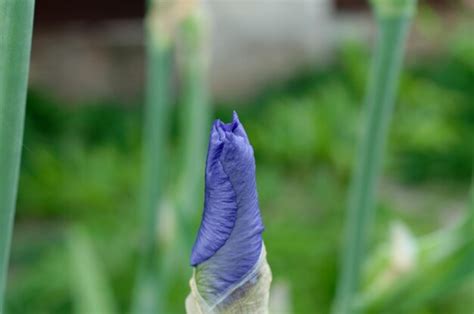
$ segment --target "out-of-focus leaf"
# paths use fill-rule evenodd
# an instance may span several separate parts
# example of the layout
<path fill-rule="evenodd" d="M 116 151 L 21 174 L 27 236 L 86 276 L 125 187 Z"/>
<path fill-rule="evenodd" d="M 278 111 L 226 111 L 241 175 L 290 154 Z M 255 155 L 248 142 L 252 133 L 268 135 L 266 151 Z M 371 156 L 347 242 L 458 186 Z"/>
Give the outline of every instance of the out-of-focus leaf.
<path fill-rule="evenodd" d="M 71 232 L 69 237 L 68 246 L 70 257 L 70 266 L 69 271 L 71 278 L 71 283 L 77 314 L 89 314 L 93 313 L 102 314 L 110 314 L 117 313 L 115 306 L 111 289 L 108 285 L 107 281 L 107 277 L 94 251 L 92 241 L 84 230 L 79 227 L 75 227 Z"/>

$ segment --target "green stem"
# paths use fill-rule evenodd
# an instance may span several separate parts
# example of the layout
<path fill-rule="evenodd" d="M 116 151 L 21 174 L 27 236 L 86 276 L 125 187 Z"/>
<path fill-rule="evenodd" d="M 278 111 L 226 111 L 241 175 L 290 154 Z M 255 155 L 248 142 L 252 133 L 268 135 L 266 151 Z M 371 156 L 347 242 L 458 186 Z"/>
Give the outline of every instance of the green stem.
<path fill-rule="evenodd" d="M 164 175 L 165 167 L 164 166 L 166 154 L 166 139 L 168 134 L 170 103 L 170 83 L 172 59 L 172 49 L 168 46 L 157 46 L 155 47 L 148 47 L 148 74 L 146 92 L 144 119 L 144 135 L 142 185 L 141 207 L 144 220 L 144 236 L 145 252 L 147 252 L 147 256 L 154 252 L 156 247 L 156 223 L 157 211 L 163 188 Z"/>
<path fill-rule="evenodd" d="M 34 11 L 34 0 L 0 0 L 0 313 L 2 313 L 6 283 L 10 246 L 16 202 L 23 135 L 24 119 L 27 87 Z"/>
<path fill-rule="evenodd" d="M 191 250 L 194 233 L 193 228 L 193 223 L 202 204 L 203 181 L 207 136 L 209 128 L 209 101 L 207 83 L 207 67 L 205 33 L 203 19 L 197 10 L 189 15 L 183 22 L 180 31 L 182 42 L 181 50 L 182 54 L 182 67 L 181 71 L 183 86 L 183 107 L 181 111 L 180 128 L 183 139 L 180 144 L 180 155 L 184 157 L 181 162 L 182 165 L 178 183 L 178 189 L 175 202 L 177 211 L 175 211 L 177 227 L 176 234 L 172 237 L 174 241 L 166 246 L 169 250 L 163 253 L 162 259 L 163 263 L 160 272 L 160 287 L 162 291 L 173 281 L 184 279 L 188 280 L 190 273 L 182 270 L 190 270 L 187 253 Z M 177 277 L 178 273 L 183 275 Z M 173 311 L 171 307 L 167 310 Z"/>
<path fill-rule="evenodd" d="M 203 189 L 203 179 L 206 150 L 207 137 L 209 129 L 209 117 L 210 113 L 207 80 L 207 61 L 204 24 L 202 16 L 195 12 L 184 21 L 182 29 L 184 54 L 183 82 L 184 92 L 184 106 L 182 111 L 181 128 L 183 133 L 182 151 L 184 155 L 179 194 L 180 223 L 184 224 L 183 232 L 187 233 L 186 238 L 190 249 L 194 234 L 191 230 L 190 226 L 200 209 Z"/>
<path fill-rule="evenodd" d="M 359 285 L 360 274 L 374 211 L 374 201 L 387 134 L 393 110 L 395 97 L 402 63 L 406 38 L 410 23 L 412 10 L 406 9 L 414 6 L 414 0 L 397 1 L 393 0 L 379 0 L 374 2 L 379 34 L 376 42 L 375 51 L 366 98 L 366 118 L 364 132 L 362 136 L 350 191 L 347 214 L 344 249 L 341 262 L 341 271 L 333 313 L 342 314 L 354 312 L 353 307 L 353 299 Z M 406 7 L 386 5 L 394 2 L 404 3 Z"/>
<path fill-rule="evenodd" d="M 147 43 L 146 47 L 147 57 L 147 72 L 144 120 L 144 137 L 141 199 L 142 229 L 143 233 L 141 241 L 142 245 L 141 262 L 133 304 L 133 313 L 156 313 L 159 306 L 157 292 L 157 278 L 156 274 L 157 258 L 156 228 L 160 199 L 162 194 L 165 168 L 165 150 L 170 111 L 170 82 L 172 66 L 173 47 L 169 39 L 169 34 L 162 34 L 156 27 L 158 1 L 152 1 L 150 5 L 147 21 Z"/>

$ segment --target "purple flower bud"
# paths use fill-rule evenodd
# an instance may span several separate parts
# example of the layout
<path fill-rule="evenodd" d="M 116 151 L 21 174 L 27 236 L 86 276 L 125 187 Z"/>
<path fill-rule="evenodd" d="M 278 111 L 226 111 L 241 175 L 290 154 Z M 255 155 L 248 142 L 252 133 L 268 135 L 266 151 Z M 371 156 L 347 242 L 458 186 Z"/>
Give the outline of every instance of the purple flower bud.
<path fill-rule="evenodd" d="M 196 267 L 196 282 L 202 296 L 208 301 L 217 297 L 240 280 L 254 268 L 259 258 L 262 247 L 262 239 L 261 235 L 264 229 L 260 214 L 256 186 L 254 154 L 246 133 L 235 112 L 232 123 L 226 124 L 217 119 L 212 126 L 206 166 L 205 191 L 205 199 L 203 216 L 197 239 L 192 250 L 191 265 Z"/>

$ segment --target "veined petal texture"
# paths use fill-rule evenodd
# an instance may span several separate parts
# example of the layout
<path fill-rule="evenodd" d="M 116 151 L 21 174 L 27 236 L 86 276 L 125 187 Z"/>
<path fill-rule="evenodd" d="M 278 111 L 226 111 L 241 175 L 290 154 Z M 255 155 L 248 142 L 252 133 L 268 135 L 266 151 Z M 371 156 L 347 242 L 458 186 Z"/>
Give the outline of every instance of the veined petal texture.
<path fill-rule="evenodd" d="M 211 130 L 206 167 L 205 190 L 205 201 L 201 225 L 191 254 L 191 265 L 196 267 L 196 283 L 202 297 L 209 302 L 213 302 L 234 285 L 247 275 L 255 266 L 259 258 L 262 248 L 262 233 L 264 229 L 259 209 L 256 185 L 254 152 L 246 133 L 235 112 L 233 113 L 233 122 L 226 124 L 217 119 L 214 123 Z"/>

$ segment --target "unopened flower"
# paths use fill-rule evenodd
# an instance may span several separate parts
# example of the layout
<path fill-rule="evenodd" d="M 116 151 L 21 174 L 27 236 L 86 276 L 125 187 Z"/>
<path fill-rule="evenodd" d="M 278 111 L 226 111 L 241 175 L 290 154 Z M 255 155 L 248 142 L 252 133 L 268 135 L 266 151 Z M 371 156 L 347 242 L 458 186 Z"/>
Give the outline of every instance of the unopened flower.
<path fill-rule="evenodd" d="M 255 165 L 253 150 L 246 133 L 235 112 L 232 123 L 226 124 L 218 120 L 214 122 L 211 131 L 205 175 L 205 201 L 201 225 L 191 254 L 191 265 L 196 269 L 190 286 L 201 300 L 194 300 L 200 311 L 211 312 L 219 308 L 231 308 L 237 305 L 244 310 L 249 297 L 260 298 L 249 306 L 267 307 L 269 286 L 271 278 L 262 240 L 263 225 L 260 213 L 256 188 Z M 187 305 L 188 313 L 192 311 Z"/>

